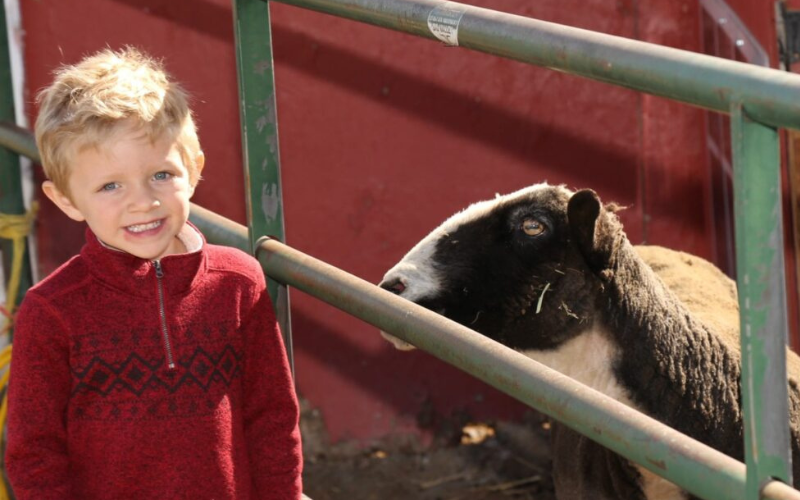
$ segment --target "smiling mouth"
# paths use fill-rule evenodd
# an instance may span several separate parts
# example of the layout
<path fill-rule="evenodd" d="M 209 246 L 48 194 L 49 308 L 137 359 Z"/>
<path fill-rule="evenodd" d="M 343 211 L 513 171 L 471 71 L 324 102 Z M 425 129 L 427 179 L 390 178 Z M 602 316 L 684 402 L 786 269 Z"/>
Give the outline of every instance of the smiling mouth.
<path fill-rule="evenodd" d="M 162 224 L 162 220 L 159 220 L 148 223 L 128 226 L 126 229 L 134 233 L 139 233 L 157 228 Z"/>

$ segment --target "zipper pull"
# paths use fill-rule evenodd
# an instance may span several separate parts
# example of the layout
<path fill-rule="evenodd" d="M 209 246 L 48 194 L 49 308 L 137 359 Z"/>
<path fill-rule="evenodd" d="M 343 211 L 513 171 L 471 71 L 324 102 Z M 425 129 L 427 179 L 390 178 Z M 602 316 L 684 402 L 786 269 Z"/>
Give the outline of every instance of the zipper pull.
<path fill-rule="evenodd" d="M 153 263 L 155 269 L 156 277 L 159 278 L 163 278 L 164 274 L 159 260 L 154 260 Z"/>

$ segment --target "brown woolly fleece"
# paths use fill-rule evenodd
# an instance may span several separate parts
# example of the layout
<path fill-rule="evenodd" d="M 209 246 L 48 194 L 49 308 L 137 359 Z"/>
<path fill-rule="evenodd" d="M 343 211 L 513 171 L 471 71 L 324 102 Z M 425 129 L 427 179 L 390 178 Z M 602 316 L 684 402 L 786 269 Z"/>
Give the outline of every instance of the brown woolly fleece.
<path fill-rule="evenodd" d="M 631 246 L 615 214 L 602 209 L 597 219 L 593 251 L 600 251 L 603 270 L 598 269 L 609 306 L 604 313 L 623 351 L 616 373 L 625 386 L 631 388 L 635 402 L 649 414 L 682 432 L 738 459 L 743 461 L 743 426 L 740 389 L 741 357 L 739 334 L 739 310 L 735 283 L 710 263 L 698 257 L 660 247 Z M 795 485 L 800 478 L 800 358 L 787 348 L 790 429 Z"/>

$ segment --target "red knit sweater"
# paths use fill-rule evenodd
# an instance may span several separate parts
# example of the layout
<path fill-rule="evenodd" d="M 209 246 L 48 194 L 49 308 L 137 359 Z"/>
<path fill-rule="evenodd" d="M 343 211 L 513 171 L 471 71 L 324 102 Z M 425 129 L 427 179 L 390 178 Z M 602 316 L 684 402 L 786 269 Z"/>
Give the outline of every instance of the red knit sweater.
<path fill-rule="evenodd" d="M 89 230 L 86 244 L 79 254 L 27 293 L 16 322 L 9 394 L 7 472 L 18 500 L 165 499 L 295 500 L 300 498 L 302 459 L 298 421 L 298 407 L 286 355 L 258 263 L 240 251 L 206 244 L 197 252 L 163 257 L 159 278 L 155 263 L 103 247 Z"/>

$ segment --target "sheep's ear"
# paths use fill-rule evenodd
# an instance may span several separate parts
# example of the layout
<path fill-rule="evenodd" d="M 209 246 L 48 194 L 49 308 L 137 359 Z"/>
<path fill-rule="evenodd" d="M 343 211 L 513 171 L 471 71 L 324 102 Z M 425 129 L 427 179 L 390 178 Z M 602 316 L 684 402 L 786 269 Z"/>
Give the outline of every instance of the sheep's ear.
<path fill-rule="evenodd" d="M 602 205 L 598 196 L 592 189 L 585 189 L 577 192 L 571 197 L 568 203 L 567 212 L 570 229 L 573 236 L 582 250 L 590 250 L 594 248 L 595 244 L 595 228 Z"/>
<path fill-rule="evenodd" d="M 610 257 L 610 243 L 606 237 L 608 228 L 606 223 L 607 215 L 597 194 L 592 189 L 585 189 L 577 192 L 569 199 L 567 210 L 568 219 L 571 235 L 589 265 L 597 271 L 605 268 Z"/>

